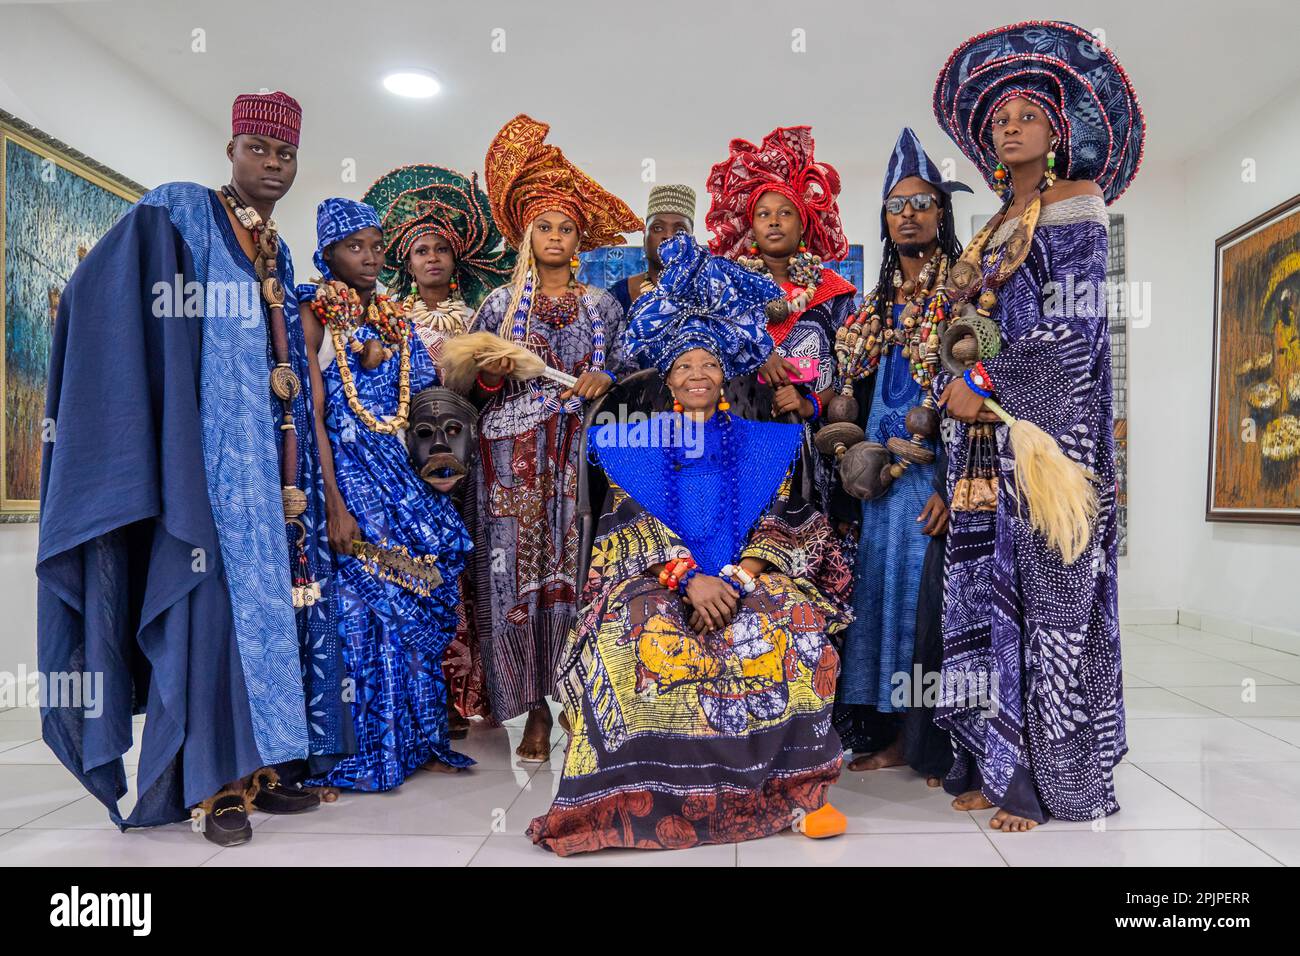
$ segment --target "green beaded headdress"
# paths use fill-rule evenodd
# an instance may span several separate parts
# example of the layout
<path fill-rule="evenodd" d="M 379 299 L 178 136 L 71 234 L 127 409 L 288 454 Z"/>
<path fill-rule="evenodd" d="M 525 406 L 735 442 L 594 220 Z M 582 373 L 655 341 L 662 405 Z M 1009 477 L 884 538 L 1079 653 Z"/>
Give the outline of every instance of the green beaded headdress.
<path fill-rule="evenodd" d="M 478 186 L 476 174 L 469 178 L 455 171 L 430 164 L 414 164 L 395 169 L 374 182 L 363 199 L 378 211 L 386 243 L 384 267 L 381 278 L 392 294 L 407 295 L 413 282 L 406 259 L 416 239 L 429 235 L 442 236 L 452 247 L 456 262 L 455 275 L 461 296 L 471 308 L 477 308 L 489 292 L 510 280 L 516 253 L 503 245 L 502 236 L 491 215 L 488 197 Z"/>

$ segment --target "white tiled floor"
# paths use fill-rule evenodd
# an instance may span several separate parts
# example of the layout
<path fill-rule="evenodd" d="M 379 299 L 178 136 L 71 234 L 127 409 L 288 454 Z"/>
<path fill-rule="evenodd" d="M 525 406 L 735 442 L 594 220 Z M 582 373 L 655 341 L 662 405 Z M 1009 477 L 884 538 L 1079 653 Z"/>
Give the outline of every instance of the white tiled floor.
<path fill-rule="evenodd" d="M 522 726 L 473 730 L 459 748 L 479 761 L 474 770 L 457 775 L 421 773 L 392 794 L 343 796 L 339 802 L 299 816 L 254 816 L 255 839 L 248 845 L 220 851 L 182 824 L 147 831 L 115 832 L 98 802 L 84 792 L 40 742 L 39 721 L 27 710 L 0 711 L 0 865 L 340 865 L 736 865 L 1001 866 L 1052 865 L 1300 865 L 1300 656 L 1174 625 L 1126 626 L 1124 648 L 1130 755 L 1116 771 L 1121 811 L 1096 829 L 1088 823 L 1051 822 L 1027 834 L 1003 834 L 987 829 L 992 812 L 953 812 L 946 796 L 906 769 L 843 775 L 831 799 L 849 818 L 849 834 L 830 841 L 812 841 L 788 832 L 760 841 L 671 852 L 608 851 L 562 860 L 533 846 L 522 833 L 533 816 L 544 812 L 557 786 L 563 734 L 556 728 L 554 763 L 526 766 L 512 756 Z M 131 753 L 126 768 L 132 787 L 123 809 L 134 799 L 135 759 Z"/>

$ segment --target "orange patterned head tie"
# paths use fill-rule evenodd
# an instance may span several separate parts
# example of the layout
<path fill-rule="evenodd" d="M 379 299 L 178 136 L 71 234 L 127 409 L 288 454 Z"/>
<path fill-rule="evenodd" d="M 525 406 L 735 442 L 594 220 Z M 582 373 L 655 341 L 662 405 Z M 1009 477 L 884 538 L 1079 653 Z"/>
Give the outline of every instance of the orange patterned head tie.
<path fill-rule="evenodd" d="M 581 232 L 580 251 L 625 243 L 622 233 L 641 231 L 645 225 L 623 201 L 606 190 L 568 160 L 558 147 L 543 143 L 550 127 L 521 113 L 501 128 L 489 147 L 485 162 L 485 184 L 494 219 L 509 245 L 517 248 L 529 223 L 545 212 L 557 210 L 575 221 Z"/>

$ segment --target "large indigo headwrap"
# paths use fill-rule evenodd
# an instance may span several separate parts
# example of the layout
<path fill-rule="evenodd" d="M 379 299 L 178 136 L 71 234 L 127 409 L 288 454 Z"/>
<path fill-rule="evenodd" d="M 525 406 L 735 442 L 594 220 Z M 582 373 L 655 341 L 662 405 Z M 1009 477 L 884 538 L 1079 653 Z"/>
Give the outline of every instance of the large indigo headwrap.
<path fill-rule="evenodd" d="M 990 31 L 965 41 L 956 49 L 938 76 L 932 103 L 937 120 L 954 142 L 990 181 L 998 160 L 993 146 L 991 121 L 998 109 L 1014 96 L 1027 99 L 1044 111 L 1061 142 L 1056 152 L 1065 154 L 1063 165 L 1058 159 L 1057 172 L 1069 179 L 1096 181 L 1108 204 L 1118 198 L 1136 175 L 1143 153 L 1146 125 L 1132 85 L 1114 54 L 1089 32 L 1072 24 L 1059 21 L 1028 21 Z"/>
<path fill-rule="evenodd" d="M 767 330 L 766 303 L 784 296 L 780 287 L 769 278 L 751 271 L 726 258 L 711 255 L 687 233 L 678 233 L 658 246 L 663 266 L 657 287 L 639 297 L 632 305 L 624 334 L 625 350 L 644 366 L 654 365 L 665 377 L 677 357 L 694 348 L 704 348 L 720 359 L 727 379 L 753 371 L 765 361 L 775 345 Z"/>
<path fill-rule="evenodd" d="M 324 200 L 319 204 L 317 212 L 317 227 L 318 245 L 312 259 L 324 280 L 331 280 L 333 276 L 323 255 L 324 250 L 332 244 L 368 227 L 382 228 L 378 215 L 374 208 L 364 203 L 340 197 L 332 197 Z"/>

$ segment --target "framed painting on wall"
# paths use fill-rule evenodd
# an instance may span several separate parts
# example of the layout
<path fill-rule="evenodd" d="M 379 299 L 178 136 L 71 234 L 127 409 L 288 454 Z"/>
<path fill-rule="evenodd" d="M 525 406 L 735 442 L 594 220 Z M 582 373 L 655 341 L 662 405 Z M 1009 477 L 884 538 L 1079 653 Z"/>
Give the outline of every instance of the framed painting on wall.
<path fill-rule="evenodd" d="M 1296 325 L 1300 306 L 1300 199 L 1299 195 L 1216 240 L 1215 295 L 1212 386 L 1206 518 L 1215 521 L 1300 524 L 1300 336 Z"/>
<path fill-rule="evenodd" d="M 3 331 L 3 349 L 0 353 L 0 393 L 3 397 L 3 414 L 0 420 L 0 521 L 35 521 L 38 504 L 42 441 L 48 439 L 53 426 L 45 421 L 45 393 L 54 321 L 62 291 L 78 262 L 144 192 L 144 188 L 5 112 L 0 110 L 0 327 Z"/>

